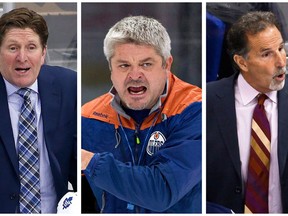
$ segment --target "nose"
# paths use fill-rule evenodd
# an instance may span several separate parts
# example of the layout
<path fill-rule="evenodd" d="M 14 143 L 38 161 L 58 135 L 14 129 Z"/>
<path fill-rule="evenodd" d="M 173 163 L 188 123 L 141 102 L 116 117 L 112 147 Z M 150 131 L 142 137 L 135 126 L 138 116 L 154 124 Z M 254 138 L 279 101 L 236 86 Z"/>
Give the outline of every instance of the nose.
<path fill-rule="evenodd" d="M 280 68 L 285 67 L 286 65 L 286 53 L 284 49 L 283 51 L 281 51 L 277 52 L 276 61 L 276 66 Z"/>
<path fill-rule="evenodd" d="M 136 66 L 132 66 L 134 67 L 131 67 L 131 69 L 128 74 L 129 79 L 136 80 L 141 79 L 142 77 L 142 73 L 140 67 Z"/>
<path fill-rule="evenodd" d="M 16 56 L 17 61 L 22 62 L 28 61 L 27 60 L 27 54 L 25 50 L 26 49 L 19 49 L 17 57 Z"/>

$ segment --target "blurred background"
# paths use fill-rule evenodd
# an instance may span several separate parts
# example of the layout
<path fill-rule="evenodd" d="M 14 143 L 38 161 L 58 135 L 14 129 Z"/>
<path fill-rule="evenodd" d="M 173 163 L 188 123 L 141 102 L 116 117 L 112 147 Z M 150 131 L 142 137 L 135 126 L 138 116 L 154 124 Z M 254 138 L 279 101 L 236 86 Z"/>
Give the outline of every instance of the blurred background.
<path fill-rule="evenodd" d="M 226 41 L 225 43 L 226 34 L 232 24 L 241 16 L 246 13 L 250 11 L 270 11 L 274 13 L 278 20 L 281 26 L 282 30 L 282 37 L 285 42 L 286 52 L 286 59 L 288 55 L 288 22 L 288 3 L 207 3 L 206 6 L 206 82 L 217 80 L 222 78 L 230 76 L 235 72 L 232 66 L 230 58 L 226 51 Z"/>
<path fill-rule="evenodd" d="M 15 8 L 26 7 L 38 13 L 43 16 L 47 23 L 49 31 L 49 35 L 47 45 L 48 46 L 46 58 L 46 63 L 50 65 L 56 65 L 66 67 L 76 71 L 77 69 L 77 3 L 7 3 L 0 3 L 0 16 L 5 13 Z"/>
<path fill-rule="evenodd" d="M 202 50 L 201 41 L 201 11 L 201 3 L 82 3 L 81 21 L 82 23 L 82 57 L 81 75 L 82 77 L 82 104 L 100 95 L 109 91 L 112 85 L 110 78 L 110 72 L 108 67 L 108 63 L 103 52 L 103 41 L 108 31 L 116 22 L 125 17 L 131 15 L 143 15 L 155 18 L 166 28 L 171 39 L 172 55 L 174 59 L 171 71 L 184 81 L 201 87 L 201 48 Z"/>

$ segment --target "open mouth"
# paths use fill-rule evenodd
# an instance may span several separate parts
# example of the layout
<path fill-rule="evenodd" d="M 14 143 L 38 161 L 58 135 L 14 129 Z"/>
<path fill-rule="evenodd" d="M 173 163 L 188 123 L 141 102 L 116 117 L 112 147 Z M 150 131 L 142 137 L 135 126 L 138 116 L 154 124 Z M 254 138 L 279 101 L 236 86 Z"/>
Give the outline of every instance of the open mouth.
<path fill-rule="evenodd" d="M 128 92 L 132 95 L 141 95 L 145 93 L 147 89 L 145 86 L 141 86 L 137 87 L 128 87 Z"/>
<path fill-rule="evenodd" d="M 279 69 L 275 74 L 273 77 L 273 79 L 276 78 L 276 79 L 280 79 L 280 80 L 284 79 L 286 74 L 287 74 L 286 71 L 287 73 L 286 67 L 282 67 L 284 68 Z"/>
<path fill-rule="evenodd" d="M 276 75 L 275 77 L 279 78 L 283 78 L 285 76 L 284 72 L 283 74 Z"/>
<path fill-rule="evenodd" d="M 30 67 L 26 68 L 15 68 L 16 71 L 19 72 L 25 73 L 26 72 L 31 69 L 30 68 Z"/>

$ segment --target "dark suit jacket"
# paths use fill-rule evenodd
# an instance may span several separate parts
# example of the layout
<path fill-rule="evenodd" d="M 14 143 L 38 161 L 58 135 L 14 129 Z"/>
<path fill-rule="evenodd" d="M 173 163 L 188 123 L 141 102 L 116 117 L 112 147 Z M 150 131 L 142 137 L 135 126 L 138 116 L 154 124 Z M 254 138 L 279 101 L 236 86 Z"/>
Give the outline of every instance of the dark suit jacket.
<path fill-rule="evenodd" d="M 244 186 L 241 179 L 241 166 L 236 125 L 235 94 L 234 86 L 238 73 L 228 78 L 221 79 L 220 81 L 207 83 L 206 127 L 207 144 L 206 148 L 207 152 L 207 182 L 207 186 L 206 190 L 207 196 L 207 201 L 219 204 L 231 209 L 237 213 L 244 213 Z M 278 154 L 281 188 L 283 211 L 287 213 L 288 211 L 288 148 L 288 82 L 286 78 L 286 83 L 283 89 L 278 92 Z"/>
<path fill-rule="evenodd" d="M 76 145 L 77 123 L 77 76 L 75 72 L 59 67 L 54 67 L 43 65 L 38 78 L 38 85 L 41 102 L 41 106 L 43 122 L 45 140 L 50 162 L 53 177 L 58 200 L 68 191 L 68 181 L 72 183 L 74 189 L 77 190 L 77 176 L 76 169 L 77 149 Z M 18 211 L 19 205 L 19 194 L 20 186 L 18 170 L 18 157 L 15 150 L 15 146 L 8 107 L 7 96 L 5 84 L 2 76 L 0 74 L 0 213 L 14 213 Z"/>

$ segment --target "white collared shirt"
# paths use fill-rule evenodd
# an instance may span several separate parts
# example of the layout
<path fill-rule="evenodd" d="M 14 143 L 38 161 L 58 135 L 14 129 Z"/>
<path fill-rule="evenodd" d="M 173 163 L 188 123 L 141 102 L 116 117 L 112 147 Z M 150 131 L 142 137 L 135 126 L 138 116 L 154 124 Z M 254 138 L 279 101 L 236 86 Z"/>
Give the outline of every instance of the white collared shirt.
<path fill-rule="evenodd" d="M 31 102 L 36 114 L 37 128 L 37 134 L 38 146 L 40 157 L 40 180 L 41 202 L 41 213 L 56 213 L 57 205 L 57 197 L 50 165 L 49 159 L 44 137 L 42 116 L 41 115 L 41 106 L 40 99 L 38 95 L 38 84 L 37 80 L 28 88 L 32 89 L 30 96 Z M 3 78 L 6 86 L 9 110 L 14 139 L 16 152 L 18 155 L 18 126 L 20 113 L 22 104 L 24 99 L 16 93 L 20 88 L 13 85 Z"/>
<path fill-rule="evenodd" d="M 245 185 L 246 179 L 247 181 L 248 164 L 250 149 L 251 129 L 252 117 L 254 109 L 257 103 L 257 99 L 256 97 L 260 93 L 248 84 L 240 73 L 235 86 L 235 102 L 237 122 L 237 128 L 239 147 L 243 185 Z M 280 182 L 278 160 L 277 148 L 278 138 L 278 120 L 277 97 L 277 91 L 272 91 L 266 94 L 269 97 L 265 100 L 264 104 L 267 117 L 270 124 L 271 136 L 270 168 L 269 177 L 269 213 L 282 213 L 281 191 Z"/>

